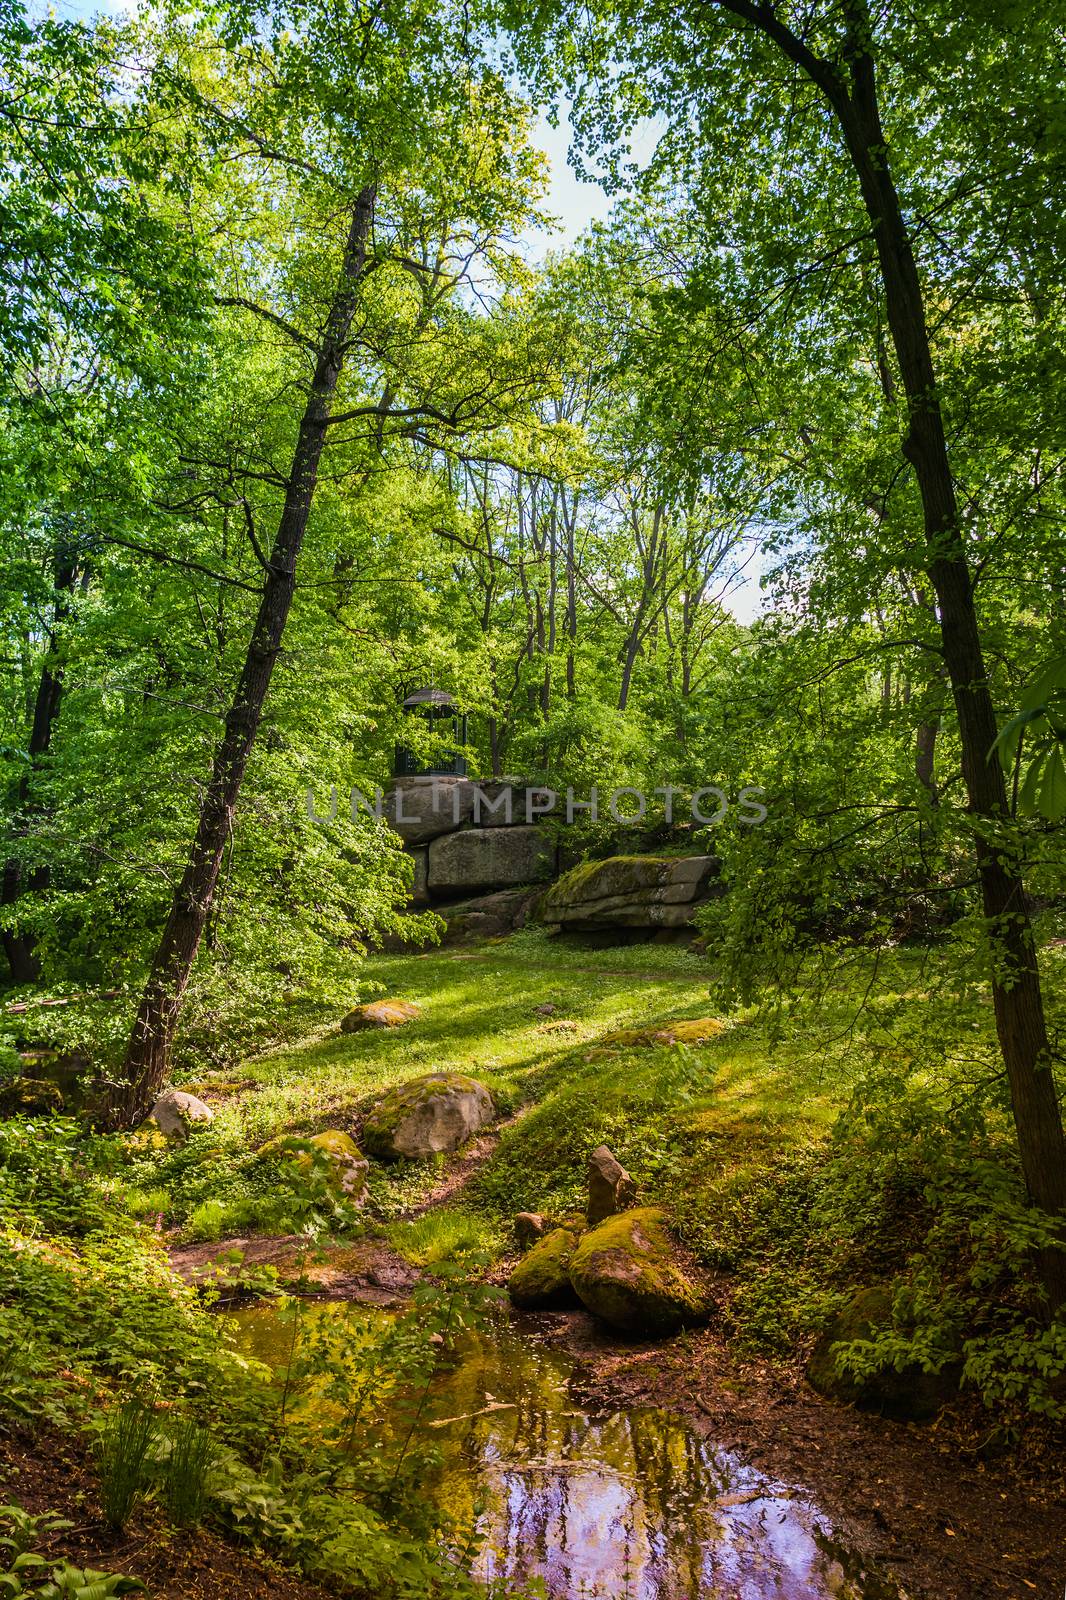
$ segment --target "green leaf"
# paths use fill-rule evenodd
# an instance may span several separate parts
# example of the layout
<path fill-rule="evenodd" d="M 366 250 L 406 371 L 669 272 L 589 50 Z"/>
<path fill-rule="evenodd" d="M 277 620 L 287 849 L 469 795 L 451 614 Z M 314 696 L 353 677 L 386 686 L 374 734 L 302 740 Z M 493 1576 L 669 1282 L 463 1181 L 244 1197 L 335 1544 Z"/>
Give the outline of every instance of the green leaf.
<path fill-rule="evenodd" d="M 1066 814 L 1066 765 L 1061 747 L 1055 746 L 1046 759 L 1043 782 L 1041 786 L 1038 803 L 1040 812 L 1048 821 L 1059 822 Z"/>
<path fill-rule="evenodd" d="M 1021 813 L 1031 815 L 1039 810 L 1039 799 L 1044 765 L 1047 757 L 1045 752 L 1034 758 L 1027 769 L 1019 795 L 1018 808 Z"/>
<path fill-rule="evenodd" d="M 1023 711 L 1044 707 L 1053 692 L 1057 689 L 1066 688 L 1066 655 L 1053 660 L 1045 666 L 1032 681 L 1020 700 L 1020 705 Z"/>
<path fill-rule="evenodd" d="M 1007 762 L 1012 762 L 1017 756 L 1024 730 L 1029 726 L 1039 721 L 1044 715 L 1044 705 L 1020 712 L 1009 721 L 999 733 L 989 753 L 989 758 L 997 746 L 1001 749 Z"/>

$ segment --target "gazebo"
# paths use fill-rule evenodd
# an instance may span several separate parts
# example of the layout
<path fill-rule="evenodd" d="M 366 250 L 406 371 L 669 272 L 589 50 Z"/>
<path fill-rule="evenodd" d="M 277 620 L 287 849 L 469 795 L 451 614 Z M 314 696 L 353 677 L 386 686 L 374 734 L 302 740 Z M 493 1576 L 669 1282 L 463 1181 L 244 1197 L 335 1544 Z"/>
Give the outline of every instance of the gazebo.
<path fill-rule="evenodd" d="M 434 765 L 421 766 L 419 757 L 404 744 L 397 744 L 394 771 L 396 777 L 467 776 L 467 763 L 461 752 L 467 741 L 467 716 L 457 711 L 453 697 L 445 691 L 432 687 L 418 689 L 405 698 L 402 704 L 405 715 L 420 718 L 435 735 L 449 737 L 453 748 Z"/>

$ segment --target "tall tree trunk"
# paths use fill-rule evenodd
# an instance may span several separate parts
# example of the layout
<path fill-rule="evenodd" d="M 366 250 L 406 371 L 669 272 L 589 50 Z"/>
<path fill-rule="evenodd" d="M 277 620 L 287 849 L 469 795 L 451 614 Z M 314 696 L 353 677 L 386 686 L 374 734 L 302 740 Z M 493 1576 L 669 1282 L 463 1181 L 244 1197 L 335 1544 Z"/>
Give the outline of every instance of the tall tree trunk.
<path fill-rule="evenodd" d="M 53 574 L 53 617 L 49 647 L 42 664 L 34 704 L 28 749 L 29 767 L 19 782 L 14 810 L 27 821 L 32 776 L 49 750 L 62 696 L 63 673 L 58 654 L 57 630 L 68 614 L 78 574 L 77 545 L 73 538 L 61 539 L 55 552 Z M 12 981 L 17 984 L 33 983 L 41 976 L 33 935 L 15 926 L 2 932 L 1 938 Z M 35 868 L 27 877 L 19 860 L 11 857 L 5 862 L 0 887 L 0 905 L 13 905 L 26 890 L 40 890 L 48 885 L 48 867 Z"/>
<path fill-rule="evenodd" d="M 366 269 L 375 191 L 370 186 L 360 193 L 353 209 L 337 290 L 328 316 L 294 450 L 293 461 L 255 625 L 215 759 L 189 858 L 175 896 L 139 1007 L 125 1059 L 125 1083 L 114 1092 L 107 1116 L 112 1125 L 130 1125 L 141 1117 L 166 1078 L 172 1044 L 185 991 L 208 917 L 239 794 L 281 643 L 295 587 L 295 572 L 316 488 L 332 400 L 343 365 L 345 346 L 357 305 L 359 285 Z"/>
<path fill-rule="evenodd" d="M 922 502 L 928 574 L 936 596 L 944 658 L 958 718 L 964 780 L 974 825 L 975 849 L 985 917 L 995 946 L 992 986 L 997 1033 L 1009 1084 L 1023 1174 L 1032 1202 L 1053 1217 L 1066 1218 L 1066 1142 L 1052 1068 L 1036 952 L 1023 883 L 1014 863 L 1009 834 L 1010 815 L 1004 776 L 995 746 L 998 726 L 984 662 L 970 568 L 961 530 L 918 269 L 892 172 L 890 152 L 880 119 L 870 17 L 864 0 L 845 0 L 844 70 L 815 56 L 769 9 L 744 0 L 719 0 L 720 4 L 761 29 L 816 82 L 837 117 L 873 229 L 883 283 L 886 313 L 908 407 L 909 427 L 901 449 L 914 470 Z M 1066 1244 L 1044 1253 L 1042 1273 L 1053 1307 L 1066 1302 Z"/>
<path fill-rule="evenodd" d="M 938 723 L 931 721 L 922 721 L 916 731 L 915 754 L 915 775 L 926 791 L 933 806 L 938 806 L 939 800 L 935 774 L 935 753 L 938 730 Z"/>

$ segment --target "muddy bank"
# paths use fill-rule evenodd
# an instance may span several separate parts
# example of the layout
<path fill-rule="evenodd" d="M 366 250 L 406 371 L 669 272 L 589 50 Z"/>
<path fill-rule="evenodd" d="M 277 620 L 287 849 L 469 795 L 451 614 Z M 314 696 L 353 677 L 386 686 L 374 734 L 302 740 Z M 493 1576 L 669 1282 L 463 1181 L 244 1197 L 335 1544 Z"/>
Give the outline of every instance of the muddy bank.
<path fill-rule="evenodd" d="M 312 1298 L 342 1300 L 395 1309 L 404 1305 L 421 1273 L 380 1239 L 367 1238 L 343 1245 L 313 1246 L 301 1235 L 235 1237 L 218 1242 L 173 1246 L 168 1253 L 172 1270 L 187 1283 L 196 1286 L 216 1281 L 218 1264 L 226 1271 L 226 1257 L 232 1257 L 230 1271 L 251 1274 L 257 1269 L 269 1268 L 277 1273 L 280 1285 L 288 1292 Z"/>
<path fill-rule="evenodd" d="M 806 1383 L 800 1371 L 734 1357 L 714 1331 L 706 1330 L 661 1344 L 621 1342 L 583 1311 L 524 1315 L 515 1321 L 572 1355 L 578 1367 L 577 1393 L 589 1406 L 656 1405 L 683 1415 L 692 1427 L 774 1477 L 803 1483 L 826 1509 L 850 1545 L 889 1572 L 911 1596 L 939 1600 L 974 1600 L 988 1595 L 1013 1600 L 1060 1600 L 1066 1583 L 1066 1491 L 1062 1480 L 1063 1458 L 1048 1459 L 1045 1481 L 1000 1462 L 984 1461 L 960 1444 L 959 1429 L 942 1424 L 900 1424 L 822 1400 Z"/>

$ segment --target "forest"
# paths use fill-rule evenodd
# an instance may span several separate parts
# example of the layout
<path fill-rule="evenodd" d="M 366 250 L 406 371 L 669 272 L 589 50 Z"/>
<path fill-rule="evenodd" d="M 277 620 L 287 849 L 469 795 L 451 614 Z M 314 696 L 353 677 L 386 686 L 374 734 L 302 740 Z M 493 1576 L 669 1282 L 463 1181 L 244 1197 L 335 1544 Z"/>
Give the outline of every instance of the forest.
<path fill-rule="evenodd" d="M 1066 1574 L 1066 13 L 1060 0 L 674 0 L 170 0 L 94 10 L 95 0 L 0 0 L 0 1587 L 4 1600 L 256 1600 L 831 1600 L 1058 1599 Z"/>

